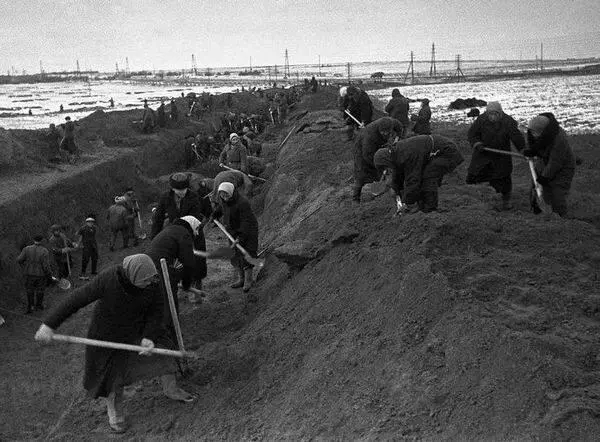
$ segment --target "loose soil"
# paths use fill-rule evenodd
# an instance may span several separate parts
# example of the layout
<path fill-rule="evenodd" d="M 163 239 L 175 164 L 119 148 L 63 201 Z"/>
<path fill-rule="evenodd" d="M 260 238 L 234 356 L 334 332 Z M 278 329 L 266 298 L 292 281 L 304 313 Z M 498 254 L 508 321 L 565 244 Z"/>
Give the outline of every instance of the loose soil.
<path fill-rule="evenodd" d="M 128 389 L 124 408 L 133 427 L 121 437 L 109 436 L 103 403 L 85 399 L 80 386 L 83 348 L 61 345 L 42 347 L 31 340 L 38 323 L 7 314 L 8 324 L 0 329 L 0 387 L 6 400 L 0 410 L 0 439 L 97 440 L 101 439 L 202 440 L 392 439 L 405 440 L 597 440 L 600 434 L 600 188 L 598 135 L 570 137 L 582 165 L 578 168 L 570 198 L 571 214 L 567 219 L 530 214 L 528 204 L 528 171 L 526 165 L 515 160 L 514 182 L 515 210 L 495 212 L 497 197 L 489 187 L 463 184 L 470 154 L 464 126 L 434 125 L 434 131 L 455 139 L 467 160 L 457 171 L 445 178 L 440 197 L 441 212 L 392 217 L 396 207 L 391 197 L 366 198 L 359 206 L 351 203 L 351 142 L 347 142 L 333 89 L 306 97 L 290 115 L 290 125 L 269 133 L 264 155 L 274 162 L 267 170 L 268 181 L 251 200 L 260 217 L 261 245 L 267 249 L 267 263 L 253 291 L 259 302 L 248 305 L 240 291 L 226 288 L 234 273 L 227 262 L 211 261 L 205 287 L 211 296 L 199 306 L 182 301 L 182 326 L 187 347 L 201 354 L 180 384 L 198 396 L 193 404 L 176 404 L 163 397 L 157 380 L 140 382 Z M 84 335 L 91 309 L 85 309 L 60 328 L 62 333 Z M 0 307 L 16 306 L 22 295 L 13 281 Z M 78 176 L 82 200 L 97 169 Z M 209 250 L 225 242 L 216 229 L 206 230 Z M 103 265 L 118 261 L 133 251 L 103 252 Z M 64 200 L 45 194 L 74 220 L 76 211 Z M 166 173 L 149 156 L 144 165 L 151 177 Z M 307 125 L 278 150 L 278 145 L 293 126 Z M 149 204 L 160 189 L 148 188 L 144 200 Z M 4 249 L 16 250 L 13 239 L 3 241 Z M 158 134 L 155 149 L 169 144 Z M 26 206 L 17 196 L 7 205 Z M 52 293 L 50 303 L 55 303 L 65 293 Z M 33 222 L 20 213 L 27 227 Z M 41 204 L 42 211 L 57 215 Z"/>

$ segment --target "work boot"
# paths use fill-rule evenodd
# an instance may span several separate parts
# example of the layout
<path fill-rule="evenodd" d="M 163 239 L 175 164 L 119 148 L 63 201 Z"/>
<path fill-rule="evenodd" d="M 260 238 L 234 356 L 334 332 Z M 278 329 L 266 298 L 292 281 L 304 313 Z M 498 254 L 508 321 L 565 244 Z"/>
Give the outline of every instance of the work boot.
<path fill-rule="evenodd" d="M 161 381 L 163 389 L 163 393 L 169 398 L 173 400 L 185 402 L 192 402 L 194 398 L 192 395 L 186 392 L 177 386 L 176 379 L 174 374 L 170 374 L 161 376 Z"/>
<path fill-rule="evenodd" d="M 238 278 L 235 283 L 231 284 L 231 288 L 240 288 L 244 286 L 244 278 L 245 280 L 244 270 L 240 268 L 238 268 Z"/>
<path fill-rule="evenodd" d="M 243 292 L 248 292 L 252 286 L 253 282 L 253 268 L 251 267 L 247 267 L 249 268 L 244 269 L 244 277 L 243 288 Z"/>

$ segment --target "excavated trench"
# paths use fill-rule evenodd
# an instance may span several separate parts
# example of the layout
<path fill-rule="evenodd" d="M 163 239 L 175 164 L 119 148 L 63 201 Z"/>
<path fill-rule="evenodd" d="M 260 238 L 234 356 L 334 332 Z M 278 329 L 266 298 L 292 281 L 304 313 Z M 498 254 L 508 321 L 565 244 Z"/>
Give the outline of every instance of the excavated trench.
<path fill-rule="evenodd" d="M 242 294 L 228 289 L 229 267 L 213 267 L 206 286 L 211 295 L 201 306 L 183 305 L 182 324 L 188 348 L 200 352 L 180 384 L 199 398 L 191 405 L 176 404 L 164 399 L 157 384 L 146 380 L 128 392 L 125 408 L 133 427 L 124 439 L 142 438 L 195 440 L 364 439 L 540 439 L 587 438 L 600 433 L 598 414 L 600 391 L 600 279 L 598 273 L 600 234 L 593 224 L 571 219 L 541 219 L 527 212 L 528 182 L 522 166 L 515 167 L 515 211 L 499 214 L 489 209 L 494 196 L 490 188 L 464 186 L 464 166 L 444 180 L 440 200 L 443 212 L 393 218 L 393 202 L 386 196 L 371 199 L 366 191 L 360 207 L 350 202 L 351 144 L 346 139 L 333 91 L 309 96 L 290 115 L 290 124 L 270 139 L 264 153 L 272 163 L 264 173 L 270 180 L 253 195 L 253 206 L 260 215 L 261 247 L 266 249 L 267 262 L 253 290 L 259 302 L 247 305 Z M 107 432 L 102 405 L 79 398 L 75 388 L 61 399 L 68 411 L 60 419 L 55 414 L 43 430 L 8 434 L 49 434 L 56 440 L 93 439 Z M 74 183 L 64 191 L 71 196 L 55 200 L 75 221 L 79 210 L 68 206 L 82 183 Z M 455 138 L 468 163 L 468 152 L 463 133 L 453 129 L 445 134 Z M 583 184 L 577 181 L 574 207 L 598 198 L 598 194 L 576 194 Z M 63 354 L 72 364 L 79 364 L 80 351 Z M 104 178 L 89 178 L 89 191 L 103 185 Z M 222 240 L 214 230 L 206 232 L 210 245 Z M 127 160 L 116 165 L 127 184 Z M 111 183 L 105 193 L 121 190 L 121 184 Z M 291 135 L 282 149 L 276 147 L 291 130 Z M 60 379 L 75 379 L 77 369 Z M 593 162 L 598 152 L 585 150 Z M 6 212 L 16 221 L 21 212 Z M 83 319 L 71 327 L 82 329 Z M 31 361 L 41 357 L 31 350 Z M 44 412 L 30 406 L 31 414 Z M 21 203 L 20 211 L 32 206 Z"/>

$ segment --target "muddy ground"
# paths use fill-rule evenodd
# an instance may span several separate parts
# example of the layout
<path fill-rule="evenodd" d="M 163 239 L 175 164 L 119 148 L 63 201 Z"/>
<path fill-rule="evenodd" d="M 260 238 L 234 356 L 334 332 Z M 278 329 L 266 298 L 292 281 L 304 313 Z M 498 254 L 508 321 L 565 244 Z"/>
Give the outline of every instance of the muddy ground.
<path fill-rule="evenodd" d="M 62 345 L 42 347 L 32 341 L 37 322 L 7 314 L 8 324 L 0 329 L 0 386 L 6 399 L 0 409 L 0 439 L 95 440 L 109 438 L 128 440 L 387 439 L 412 440 L 597 440 L 600 434 L 600 185 L 598 135 L 570 137 L 575 150 L 583 162 L 577 172 L 571 196 L 572 214 L 566 219 L 529 213 L 527 167 L 515 161 L 515 210 L 495 212 L 496 197 L 490 187 L 464 185 L 469 156 L 465 126 L 434 125 L 434 131 L 455 138 L 467 161 L 443 181 L 439 213 L 393 217 L 394 203 L 388 194 L 356 205 L 351 204 L 351 143 L 346 140 L 333 90 L 307 97 L 291 114 L 289 125 L 270 133 L 264 149 L 274 164 L 266 169 L 269 180 L 253 198 L 253 207 L 260 213 L 261 247 L 267 247 L 267 264 L 254 290 L 259 302 L 247 306 L 240 292 L 226 288 L 233 275 L 227 262 L 212 261 L 205 287 L 211 296 L 200 306 L 183 302 L 182 324 L 187 347 L 200 353 L 181 384 L 198 396 L 193 404 L 175 404 L 164 398 L 156 381 L 145 381 L 129 388 L 125 408 L 132 427 L 124 436 L 110 436 L 102 403 L 86 400 L 80 386 L 82 348 Z M 177 128 L 157 137 L 156 146 L 148 150 L 144 162 L 148 177 L 157 176 L 178 162 L 162 166 L 153 161 L 153 150 L 162 150 L 185 131 Z M 3 269 L 2 280 L 10 290 L 0 301 L 0 307 L 18 308 L 23 296 L 16 282 Z M 43 194 L 75 222 L 76 191 L 56 185 L 71 196 L 65 200 Z M 59 331 L 83 336 L 90 314 L 89 308 L 66 323 Z M 96 177 L 94 169 L 71 178 L 85 191 L 112 176 Z M 15 198 L 0 208 L 15 224 L 25 213 L 7 210 L 11 204 L 25 211 L 30 198 Z M 103 251 L 103 266 L 120 260 L 126 253 Z M 214 229 L 207 230 L 209 249 L 224 241 Z M 14 252 L 14 242 L 3 240 L 5 268 Z M 112 162 L 112 172 L 125 182 L 132 178 Z M 112 189 L 91 199 L 98 208 Z M 149 203 L 159 189 L 147 188 L 144 199 Z M 287 144 L 277 152 L 277 145 L 296 126 Z M 43 207 L 48 219 L 58 213 Z M 52 293 L 51 304 L 65 294 Z M 132 146 L 136 162 L 141 151 Z"/>

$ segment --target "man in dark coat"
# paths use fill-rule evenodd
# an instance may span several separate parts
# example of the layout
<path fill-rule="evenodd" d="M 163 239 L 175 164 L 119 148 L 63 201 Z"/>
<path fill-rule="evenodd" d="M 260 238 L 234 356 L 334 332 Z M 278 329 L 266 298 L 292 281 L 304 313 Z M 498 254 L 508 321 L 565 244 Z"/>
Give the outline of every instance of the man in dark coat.
<path fill-rule="evenodd" d="M 194 238 L 203 231 L 199 220 L 192 216 L 186 216 L 175 220 L 154 237 L 147 252 L 148 256 L 153 260 L 160 275 L 162 284 L 164 305 L 163 319 L 168 337 L 172 342 L 177 342 L 177 339 L 164 278 L 161 267 L 160 260 L 165 258 L 168 270 L 170 285 L 174 300 L 177 315 L 179 311 L 179 304 L 177 295 L 177 287 L 180 281 L 184 292 L 189 292 L 193 276 L 196 271 L 196 262 L 194 252 Z M 192 396 L 177 386 L 174 374 L 169 373 L 161 377 L 164 394 L 175 400 L 189 402 L 193 400 Z M 177 260 L 180 265 L 176 265 Z"/>
<path fill-rule="evenodd" d="M 430 122 L 432 114 L 429 104 L 430 100 L 425 98 L 421 102 L 421 106 L 417 115 L 415 119 L 415 124 L 413 128 L 413 132 L 418 135 L 426 135 L 431 134 L 431 127 Z"/>
<path fill-rule="evenodd" d="M 222 182 L 218 188 L 218 194 L 221 201 L 220 210 L 215 211 L 215 218 L 223 214 L 223 224 L 227 230 L 252 257 L 256 257 L 258 249 L 258 223 L 248 200 L 236 190 L 233 184 L 229 182 Z M 253 278 L 253 266 L 246 260 L 241 252 L 236 247 L 234 256 L 231 260 L 232 265 L 238 270 L 239 278 L 231 287 L 236 288 L 243 287 L 243 292 L 248 292 L 252 286 Z"/>
<path fill-rule="evenodd" d="M 174 99 L 171 99 L 170 106 L 170 118 L 172 122 L 177 122 L 178 118 L 178 110 L 177 105 Z"/>
<path fill-rule="evenodd" d="M 69 268 L 72 267 L 73 262 L 69 252 L 75 250 L 73 244 L 62 231 L 61 225 L 56 224 L 51 226 L 51 235 L 49 239 L 49 248 L 54 258 L 57 268 L 59 278 L 66 278 L 70 277 Z"/>
<path fill-rule="evenodd" d="M 150 108 L 146 102 L 144 105 L 144 109 L 142 117 L 142 131 L 145 133 L 150 133 L 153 131 L 155 124 L 155 120 L 154 111 Z"/>
<path fill-rule="evenodd" d="M 34 237 L 34 244 L 25 247 L 21 252 L 17 258 L 17 262 L 22 266 L 27 297 L 27 305 L 26 314 L 31 313 L 33 309 L 44 310 L 43 303 L 46 285 L 51 275 L 49 260 L 49 252 L 41 243 L 43 239 L 42 235 L 38 235 Z"/>
<path fill-rule="evenodd" d="M 56 329 L 68 318 L 82 308 L 97 301 L 88 332 L 87 337 L 92 339 L 138 345 L 151 349 L 164 333 L 162 328 L 163 300 L 158 285 L 158 276 L 153 261 L 146 255 L 139 254 L 126 257 L 121 265 L 115 265 L 103 271 L 94 280 L 71 293 L 47 315 L 35 336 L 36 340 L 50 344 Z M 127 428 L 121 407 L 124 386 L 133 381 L 137 380 L 134 368 L 139 358 L 133 352 L 90 346 L 86 346 L 83 386 L 91 398 L 105 397 L 110 428 L 115 432 L 122 433 Z M 176 368 L 171 362 L 171 371 Z"/>
<path fill-rule="evenodd" d="M 196 218 L 202 222 L 204 218 L 202 204 L 197 193 L 191 191 L 189 178 L 187 174 L 183 173 L 176 173 L 170 176 L 170 182 L 171 190 L 163 194 L 160 199 L 158 206 L 154 212 L 151 239 L 157 236 L 162 229 L 165 221 L 166 216 L 171 224 L 178 218 L 190 215 Z M 207 270 L 206 259 L 201 257 L 195 256 L 194 286 L 198 289 L 202 289 L 202 280 L 207 276 Z M 201 228 L 194 238 L 194 247 L 198 250 L 206 251 L 206 244 L 204 235 Z"/>
<path fill-rule="evenodd" d="M 552 113 L 543 113 L 533 118 L 529 123 L 527 135 L 528 148 L 523 151 L 524 155 L 530 158 L 534 156 L 540 158 L 535 167 L 538 183 L 543 187 L 543 198 L 546 203 L 551 205 L 553 211 L 563 218 L 567 212 L 567 199 L 575 171 L 576 160 L 573 152 L 568 142 L 567 136 Z M 535 189 L 532 188 L 531 201 L 534 212 L 539 214 L 540 210 L 535 197 Z"/>
<path fill-rule="evenodd" d="M 438 209 L 438 188 L 441 184 L 444 175 L 452 171 L 465 160 L 458 151 L 454 142 L 448 138 L 438 135 L 421 135 L 399 141 L 390 148 L 382 148 L 375 153 L 374 162 L 377 168 L 391 170 L 391 186 L 395 193 L 402 198 L 402 202 L 408 205 L 409 211 L 414 212 L 420 210 L 427 213 Z"/>
<path fill-rule="evenodd" d="M 373 114 L 373 104 L 367 93 L 355 86 L 348 86 L 347 91 L 349 102 L 348 111 L 365 126 L 372 122 Z"/>
<path fill-rule="evenodd" d="M 401 124 L 398 120 L 388 117 L 383 117 L 369 124 L 359 132 L 354 147 L 354 177 L 353 200 L 359 203 L 362 189 L 365 184 L 380 180 L 380 175 L 373 162 L 373 156 L 375 152 L 389 142 L 393 131 L 397 134 L 402 133 L 403 128 Z"/>
<path fill-rule="evenodd" d="M 157 122 L 158 126 L 162 128 L 166 127 L 166 114 L 164 101 L 161 101 L 161 103 L 157 110 Z"/>
<path fill-rule="evenodd" d="M 48 134 L 47 132 L 48 152 L 48 159 L 52 162 L 60 162 L 60 142 L 62 137 L 60 132 L 54 124 L 50 124 Z"/>
<path fill-rule="evenodd" d="M 403 129 L 401 134 L 397 134 L 401 138 L 406 138 L 407 130 L 410 124 L 409 115 L 408 117 L 410 106 L 409 104 L 410 100 L 402 95 L 398 89 L 392 89 L 392 98 L 386 106 L 385 110 L 391 118 L 398 120 L 402 125 Z"/>
<path fill-rule="evenodd" d="M 511 117 L 503 112 L 499 102 L 489 102 L 485 112 L 478 117 L 468 131 L 468 139 L 474 150 L 468 170 L 466 184 L 475 184 L 487 181 L 496 191 L 502 195 L 502 202 L 498 209 L 503 210 L 509 210 L 513 207 L 511 203 L 512 183 L 512 160 L 510 155 L 499 154 L 486 151 L 485 147 L 506 151 L 511 151 L 511 141 L 520 152 L 525 148 L 525 138 L 518 128 L 517 122 Z"/>

